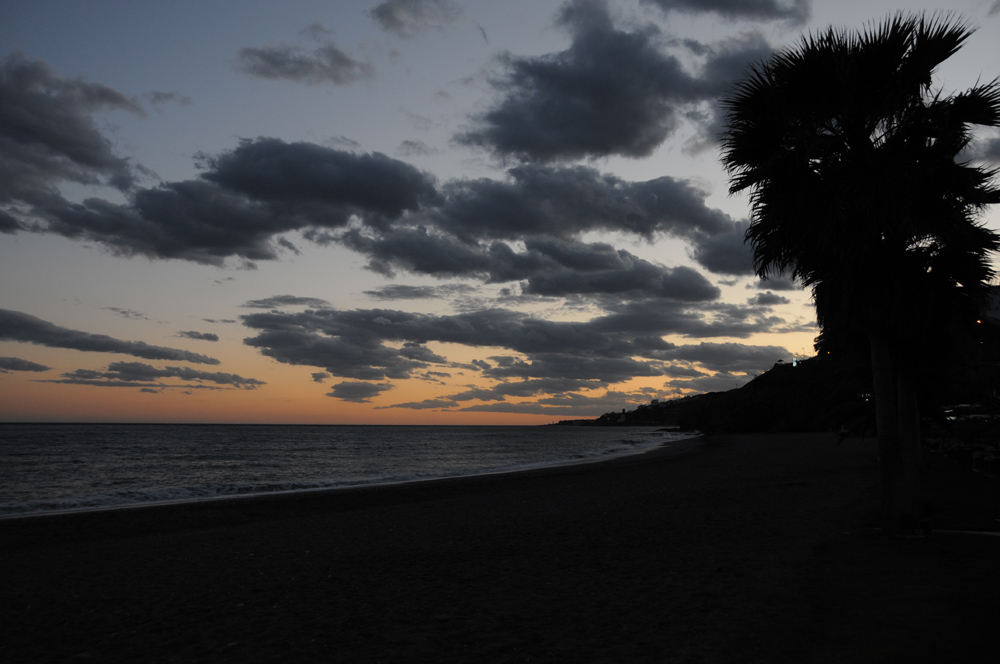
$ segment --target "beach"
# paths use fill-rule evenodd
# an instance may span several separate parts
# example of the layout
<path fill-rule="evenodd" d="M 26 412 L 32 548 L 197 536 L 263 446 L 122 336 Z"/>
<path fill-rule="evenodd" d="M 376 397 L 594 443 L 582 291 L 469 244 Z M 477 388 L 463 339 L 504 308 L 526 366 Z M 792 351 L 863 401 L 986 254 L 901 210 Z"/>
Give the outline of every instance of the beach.
<path fill-rule="evenodd" d="M 361 488 L 0 520 L 1 660 L 11 662 L 269 662 L 292 661 L 377 662 L 777 662 L 996 661 L 996 608 L 1000 602 L 1000 537 L 935 531 L 930 538 L 888 539 L 878 531 L 876 441 L 838 438 L 833 434 L 774 434 L 707 437 L 698 448 L 678 455 L 662 450 L 599 462 L 510 473 Z M 999 482 L 931 454 L 927 484 L 936 528 L 957 531 L 998 530 Z"/>

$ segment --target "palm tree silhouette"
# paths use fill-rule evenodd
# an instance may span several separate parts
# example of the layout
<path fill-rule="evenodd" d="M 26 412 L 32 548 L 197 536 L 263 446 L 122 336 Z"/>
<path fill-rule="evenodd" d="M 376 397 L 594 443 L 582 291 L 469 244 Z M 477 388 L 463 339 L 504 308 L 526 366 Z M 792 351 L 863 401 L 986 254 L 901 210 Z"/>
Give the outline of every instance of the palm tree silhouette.
<path fill-rule="evenodd" d="M 760 278 L 786 272 L 812 290 L 822 335 L 867 339 L 870 349 L 881 467 L 883 527 L 894 536 L 910 532 L 918 519 L 921 447 L 915 385 L 921 365 L 914 352 L 943 344 L 949 322 L 973 313 L 993 274 L 989 254 L 1000 247 L 999 236 L 976 221 L 986 206 L 1000 201 L 995 172 L 958 160 L 970 142 L 972 126 L 1000 126 L 1000 78 L 948 97 L 931 89 L 934 70 L 960 48 L 972 33 L 971 27 L 950 15 L 928 17 L 898 15 L 858 32 L 832 28 L 817 36 L 810 36 L 754 66 L 722 101 L 728 120 L 722 139 L 722 161 L 730 176 L 730 193 L 750 191 L 751 222 L 744 239 L 752 245 L 755 271 Z"/>

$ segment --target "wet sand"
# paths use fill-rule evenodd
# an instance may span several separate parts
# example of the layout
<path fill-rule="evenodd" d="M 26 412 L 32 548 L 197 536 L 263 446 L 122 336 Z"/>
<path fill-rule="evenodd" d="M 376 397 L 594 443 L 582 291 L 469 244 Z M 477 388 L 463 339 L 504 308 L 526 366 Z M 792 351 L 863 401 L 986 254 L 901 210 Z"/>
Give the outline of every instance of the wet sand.
<path fill-rule="evenodd" d="M 0 521 L 0 660 L 10 662 L 270 662 L 293 661 L 356 662 L 777 662 L 996 661 L 996 619 L 1000 604 L 1000 537 L 937 533 L 926 539 L 887 540 L 877 529 L 877 473 L 874 441 L 847 440 L 840 447 L 832 434 L 767 434 L 708 438 L 699 449 L 678 456 L 656 452 L 591 464 L 402 485 L 28 518 Z M 934 456 L 927 477 L 938 528 L 998 530 L 1000 484 Z"/>

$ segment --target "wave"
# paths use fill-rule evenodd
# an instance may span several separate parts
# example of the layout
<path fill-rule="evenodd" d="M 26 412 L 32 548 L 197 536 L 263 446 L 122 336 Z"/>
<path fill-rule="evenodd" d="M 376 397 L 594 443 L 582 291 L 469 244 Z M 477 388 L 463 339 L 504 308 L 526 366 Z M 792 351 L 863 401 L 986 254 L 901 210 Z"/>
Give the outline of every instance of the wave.
<path fill-rule="evenodd" d="M 70 496 L 0 504 L 0 519 L 34 515 L 103 510 L 242 497 L 384 485 L 458 477 L 515 472 L 553 466 L 570 465 L 640 453 L 684 440 L 694 439 L 700 434 L 688 433 L 680 436 L 660 433 L 636 438 L 622 438 L 612 447 L 573 455 L 569 458 L 541 461 L 504 466 L 386 476 L 371 476 L 359 479 L 334 479 L 302 481 L 252 483 L 204 484 L 182 487 L 158 487 L 117 491 L 81 496 Z"/>

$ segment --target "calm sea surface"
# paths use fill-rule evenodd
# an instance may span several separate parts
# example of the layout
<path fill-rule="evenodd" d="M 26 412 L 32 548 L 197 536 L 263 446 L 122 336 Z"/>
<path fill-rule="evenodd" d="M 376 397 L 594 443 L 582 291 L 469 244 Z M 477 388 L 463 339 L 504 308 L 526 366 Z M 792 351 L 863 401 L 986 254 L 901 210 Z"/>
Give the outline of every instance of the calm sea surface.
<path fill-rule="evenodd" d="M 0 517 L 54 511 L 109 508 L 148 503 L 209 499 L 236 495 L 309 490 L 514 470 L 627 454 L 691 437 L 690 433 L 667 432 L 655 427 L 329 426 L 245 425 L 144 425 L 0 424 Z"/>

